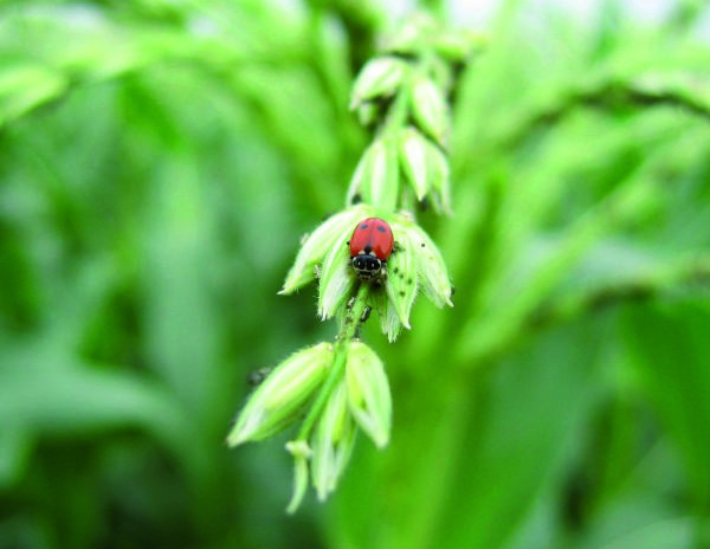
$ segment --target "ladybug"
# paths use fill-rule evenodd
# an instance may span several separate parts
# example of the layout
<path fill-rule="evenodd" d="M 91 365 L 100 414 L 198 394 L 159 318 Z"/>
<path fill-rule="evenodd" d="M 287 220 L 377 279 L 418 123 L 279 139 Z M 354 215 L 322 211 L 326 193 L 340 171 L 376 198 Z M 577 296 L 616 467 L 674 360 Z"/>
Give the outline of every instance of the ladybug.
<path fill-rule="evenodd" d="M 381 277 L 384 273 L 387 260 L 391 254 L 394 246 L 394 239 L 392 231 L 387 222 L 382 219 L 373 217 L 360 221 L 356 227 L 349 242 L 349 247 L 352 266 L 361 280 L 369 280 Z"/>

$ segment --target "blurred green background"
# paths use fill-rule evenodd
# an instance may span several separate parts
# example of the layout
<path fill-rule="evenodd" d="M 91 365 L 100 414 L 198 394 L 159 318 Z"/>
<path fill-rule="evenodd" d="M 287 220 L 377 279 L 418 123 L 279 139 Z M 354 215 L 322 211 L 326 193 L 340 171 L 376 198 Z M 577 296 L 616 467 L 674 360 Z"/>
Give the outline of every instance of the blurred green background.
<path fill-rule="evenodd" d="M 128 0 L 80 2 L 4 0 L 0 7 L 0 549 L 98 548 L 561 549 L 701 549 L 710 547 L 710 15 L 703 2 L 669 2 L 660 20 L 643 22 L 617 2 L 599 2 L 588 17 L 523 1 L 502 3 L 487 27 L 488 47 L 463 71 L 455 96 L 454 217 L 442 219 L 423 211 L 419 219 L 440 244 L 456 285 L 455 309 L 440 312 L 423 299 L 416 304 L 412 330 L 392 346 L 370 325 L 364 336 L 384 358 L 393 387 L 395 422 L 391 446 L 379 453 L 363 436 L 336 497 L 322 506 L 309 499 L 294 518 L 283 513 L 291 488 L 291 462 L 283 446 L 289 435 L 229 452 L 223 442 L 231 420 L 248 393 L 247 373 L 278 362 L 294 349 L 334 336 L 335 327 L 315 317 L 315 286 L 289 299 L 275 296 L 304 233 L 343 206 L 348 180 L 368 137 L 347 111 L 349 85 L 392 20 L 374 3 L 343 0 L 305 2 Z M 443 14 L 448 6 L 435 1 L 428 5 Z"/>

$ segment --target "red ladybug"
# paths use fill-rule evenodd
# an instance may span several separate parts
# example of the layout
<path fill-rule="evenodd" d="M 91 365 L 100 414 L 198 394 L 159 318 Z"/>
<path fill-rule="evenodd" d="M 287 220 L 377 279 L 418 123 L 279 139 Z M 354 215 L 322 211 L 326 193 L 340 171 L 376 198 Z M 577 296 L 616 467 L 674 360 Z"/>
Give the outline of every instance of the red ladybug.
<path fill-rule="evenodd" d="M 379 218 L 368 218 L 359 222 L 355 229 L 349 242 L 349 246 L 352 266 L 361 280 L 370 280 L 382 276 L 387 260 L 393 251 L 394 239 L 392 231 L 387 222 Z"/>

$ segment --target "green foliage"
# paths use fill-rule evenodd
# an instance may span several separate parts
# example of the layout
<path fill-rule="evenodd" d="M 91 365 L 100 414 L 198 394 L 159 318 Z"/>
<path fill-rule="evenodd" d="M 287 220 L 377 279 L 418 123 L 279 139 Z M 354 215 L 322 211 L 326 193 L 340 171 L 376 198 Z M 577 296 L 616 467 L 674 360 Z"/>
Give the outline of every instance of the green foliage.
<path fill-rule="evenodd" d="M 367 139 L 347 109 L 352 76 L 372 54 L 380 18 L 368 3 L 318 2 L 287 8 L 276 2 L 143 2 L 6 1 L 0 8 L 0 548 L 191 547 L 382 549 L 702 548 L 710 542 L 710 369 L 708 285 L 710 278 L 710 48 L 696 25 L 707 12 L 700 2 L 686 2 L 659 24 L 642 26 L 613 2 L 585 25 L 560 11 L 534 15 L 525 3 L 508 2 L 490 29 L 487 49 L 462 70 L 454 96 L 451 149 L 454 216 L 442 218 L 423 211 L 418 218 L 440 246 L 455 283 L 454 308 L 442 311 L 421 299 L 413 306 L 410 331 L 391 346 L 371 321 L 364 334 L 387 368 L 393 400 L 392 440 L 384 452 L 359 443 L 333 502 L 284 517 L 293 466 L 282 439 L 229 452 L 224 441 L 234 409 L 246 396 L 248 372 L 281 362 L 292 350 L 334 334 L 314 316 L 315 286 L 285 300 L 276 295 L 299 246 L 300 235 L 339 207 Z"/>

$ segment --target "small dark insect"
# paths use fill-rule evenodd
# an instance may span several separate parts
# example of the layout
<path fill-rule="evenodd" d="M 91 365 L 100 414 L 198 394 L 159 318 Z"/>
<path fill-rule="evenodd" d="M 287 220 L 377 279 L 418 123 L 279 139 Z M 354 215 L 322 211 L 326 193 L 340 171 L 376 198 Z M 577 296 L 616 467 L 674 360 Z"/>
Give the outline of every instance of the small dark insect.
<path fill-rule="evenodd" d="M 247 377 L 247 382 L 249 386 L 253 389 L 257 387 L 263 383 L 273 369 L 272 367 L 263 367 L 249 373 Z"/>

